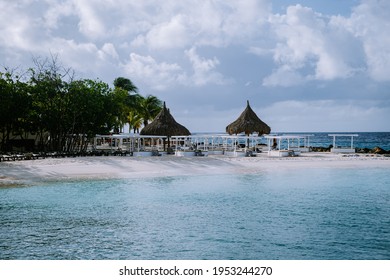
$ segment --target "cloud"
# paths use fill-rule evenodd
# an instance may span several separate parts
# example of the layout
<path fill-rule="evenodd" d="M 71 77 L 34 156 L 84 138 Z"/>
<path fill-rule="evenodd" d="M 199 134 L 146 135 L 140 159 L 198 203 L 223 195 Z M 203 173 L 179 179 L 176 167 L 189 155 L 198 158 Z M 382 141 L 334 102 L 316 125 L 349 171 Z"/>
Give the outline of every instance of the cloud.
<path fill-rule="evenodd" d="M 289 6 L 284 14 L 270 15 L 269 25 L 270 31 L 274 33 L 275 46 L 272 50 L 274 63 L 276 67 L 271 75 L 267 76 L 263 79 L 263 86 L 297 86 L 313 80 L 322 81 L 331 81 L 337 79 L 347 79 L 363 73 L 376 81 L 389 81 L 390 61 L 390 20 L 388 16 L 390 9 L 390 2 L 382 0 L 362 0 L 361 4 L 355 7 L 350 17 L 337 16 L 326 16 L 316 12 L 310 8 L 299 5 Z M 252 47 L 251 52 L 261 56 L 267 54 L 266 49 L 259 47 Z M 295 83 L 290 79 L 296 76 Z M 287 73 L 287 82 L 283 77 Z"/>
<path fill-rule="evenodd" d="M 139 45 L 141 46 L 145 44 L 152 49 L 180 48 L 185 47 L 188 43 L 189 39 L 186 24 L 186 18 L 182 15 L 176 15 L 167 22 L 162 23 L 154 26 L 152 28 L 145 36 L 143 35 L 138 36 L 132 44 L 136 46 Z"/>
<path fill-rule="evenodd" d="M 270 7 L 269 2 L 265 0 L 261 1 L 252 0 L 244 1 L 235 1 L 231 0 L 219 1 L 187 1 L 183 2 L 172 0 L 154 3 L 154 9 L 161 12 L 156 16 L 158 20 L 151 19 L 146 22 L 139 19 L 143 26 L 148 26 L 150 30 L 144 30 L 132 41 L 132 45 L 138 47 L 145 46 L 150 49 L 187 48 L 193 46 L 215 46 L 219 47 L 228 45 L 239 40 L 243 42 L 251 39 L 258 30 L 259 26 L 266 21 Z M 147 13 L 149 19 L 151 11 L 146 11 L 147 5 L 141 8 L 143 13 Z"/>
<path fill-rule="evenodd" d="M 196 48 L 192 48 L 183 52 L 184 54 L 192 66 L 192 71 L 188 71 L 182 68 L 179 64 L 175 63 L 159 62 L 150 55 L 144 56 L 134 53 L 130 54 L 130 60 L 125 64 L 123 66 L 127 74 L 142 82 L 149 83 L 154 90 L 165 90 L 172 87 L 182 86 L 189 87 L 195 86 L 197 87 L 212 84 L 222 85 L 230 82 L 229 80 L 224 78 L 223 75 L 215 70 L 219 63 L 218 58 L 207 59 L 198 55 Z"/>
<path fill-rule="evenodd" d="M 71 40 L 59 38 L 55 38 L 41 47 L 43 48 L 47 47 L 52 54 L 58 55 L 61 62 L 64 66 L 69 67 L 76 71 L 77 76 L 81 75 L 84 78 L 101 78 L 103 72 L 106 79 L 108 76 L 110 83 L 113 79 L 112 75 L 116 70 L 119 57 L 114 46 L 110 43 L 105 43 L 100 49 L 95 43 L 79 43 L 74 40 Z"/>
<path fill-rule="evenodd" d="M 299 5 L 287 7 L 286 14 L 282 15 L 277 14 L 270 17 L 271 30 L 275 33 L 276 39 L 276 45 L 273 51 L 273 58 L 278 68 L 274 72 L 271 76 L 267 77 L 263 80 L 263 84 L 269 86 L 282 85 L 280 86 L 298 85 L 311 80 L 330 80 L 351 77 L 354 72 L 358 71 L 350 60 L 350 55 L 348 54 L 351 50 L 345 47 L 358 43 L 347 31 L 332 23 L 330 18 L 315 12 L 310 8 Z M 280 74 L 287 74 L 287 78 L 288 82 L 284 81 L 284 75 Z M 297 78 L 294 83 L 292 80 L 295 77 Z"/>
<path fill-rule="evenodd" d="M 270 87 L 275 86 L 288 87 L 300 85 L 304 83 L 305 83 L 305 78 L 298 72 L 293 69 L 291 69 L 286 65 L 284 65 L 275 70 L 272 74 L 268 76 L 263 79 L 263 85 L 266 86 Z"/>
<path fill-rule="evenodd" d="M 164 62 L 159 63 L 151 56 L 144 56 L 134 53 L 130 53 L 130 59 L 127 63 L 123 65 L 124 70 L 128 75 L 136 80 L 149 84 L 152 89 L 159 90 L 164 90 L 176 83 L 182 83 L 186 78 L 181 67 L 177 64 Z"/>
<path fill-rule="evenodd" d="M 181 1 L 173 0 L 160 1 L 152 0 L 60 0 L 26 0 L 10 1 L 0 0 L 1 19 L 0 24 L 0 62 L 9 68 L 18 67 L 26 69 L 32 65 L 31 56 L 47 57 L 51 54 L 58 54 L 63 65 L 74 69 L 77 76 L 84 78 L 99 78 L 110 84 L 117 76 L 125 76 L 133 80 L 141 91 L 157 95 L 172 104 L 172 109 L 180 113 L 182 107 L 189 112 L 188 119 L 197 122 L 196 114 L 201 114 L 207 104 L 214 104 L 207 112 L 207 119 L 214 115 L 218 121 L 224 119 L 242 100 L 258 98 L 264 107 L 259 114 L 275 128 L 290 128 L 331 129 L 335 127 L 357 128 L 360 122 L 367 130 L 369 122 L 388 130 L 389 109 L 379 104 L 389 104 L 388 91 L 390 67 L 390 2 L 386 0 L 362 0 L 354 7 L 350 4 L 343 4 L 344 12 L 340 16 L 335 8 L 328 4 L 325 15 L 305 5 L 288 5 L 293 1 L 249 0 L 244 1 L 228 0 Z M 376 104 L 368 103 L 369 99 L 376 100 Z M 312 4 L 320 9 L 323 4 Z M 215 127 L 226 127 L 226 122 Z M 285 6 L 278 5 L 274 2 L 283 2 Z M 310 1 L 300 1 L 308 6 Z M 243 108 L 237 108 L 239 114 Z"/>
<path fill-rule="evenodd" d="M 256 106 L 251 103 L 251 107 L 261 120 L 270 125 L 273 133 L 282 132 L 346 132 L 375 131 L 389 131 L 390 124 L 383 125 L 383 118 L 390 115 L 390 106 L 383 106 L 380 102 L 364 100 L 365 101 L 349 100 L 342 101 L 328 100 L 311 100 L 313 101 L 284 100 L 265 106 Z M 219 108 L 212 104 L 207 104 L 203 106 L 192 107 L 188 110 L 177 109 L 174 111 L 176 120 L 177 119 L 193 132 L 224 132 L 227 125 L 236 119 L 245 107 L 240 104 L 234 106 L 228 109 L 227 107 Z"/>
<path fill-rule="evenodd" d="M 389 16 L 390 6 L 390 2 L 385 0 L 363 0 L 361 4 L 354 8 L 351 17 L 347 19 L 341 20 L 348 30 L 361 40 L 364 48 L 369 76 L 373 79 L 379 81 L 390 81 L 390 77 L 389 73 L 390 69 L 390 20 Z"/>
<path fill-rule="evenodd" d="M 303 85 L 309 81 L 330 81 L 338 79 L 347 79 L 365 73 L 375 81 L 388 81 L 390 77 L 387 73 L 390 66 L 390 59 L 387 55 L 390 51 L 389 20 L 386 12 L 390 9 L 388 0 L 362 0 L 361 4 L 355 7 L 350 16 L 329 16 L 318 13 L 312 9 L 298 4 L 287 7 L 285 13 L 273 14 L 270 0 L 227 1 L 198 1 L 192 0 L 183 2 L 172 0 L 161 2 L 156 1 L 98 0 L 92 2 L 84 0 L 47 0 L 40 2 L 25 0 L 11 3 L 0 2 L 4 17 L 0 27 L 1 47 L 7 47 L 0 52 L 15 55 L 20 51 L 42 53 L 44 45 L 47 53 L 56 47 L 56 42 L 62 40 L 72 40 L 76 45 L 93 44 L 103 52 L 99 54 L 101 59 L 110 57 L 119 64 L 125 64 L 130 54 L 135 53 L 153 57 L 180 66 L 194 85 L 202 83 L 199 77 L 208 78 L 211 84 L 221 84 L 223 77 L 215 69 L 233 67 L 225 63 L 227 58 L 219 55 L 219 51 L 240 46 L 250 54 L 257 54 L 259 66 L 266 59 L 272 59 L 274 66 L 267 71 L 262 71 L 260 78 L 264 86 L 281 86 L 286 87 Z M 218 64 L 211 73 L 211 79 L 196 67 L 197 59 L 194 54 L 189 55 L 194 47 L 200 54 L 204 48 L 214 47 L 213 53 L 208 52 L 209 58 L 202 58 L 203 62 L 214 62 L 218 55 Z M 190 65 L 182 57 L 190 59 Z M 80 48 L 72 48 L 73 52 Z"/>
<path fill-rule="evenodd" d="M 47 9 L 43 14 L 44 25 L 48 28 L 51 29 L 57 29 L 61 23 L 61 19 L 62 20 L 67 17 L 72 15 L 75 14 L 75 7 L 71 1 L 64 1 L 46 0 L 46 2 L 50 5 Z"/>
<path fill-rule="evenodd" d="M 75 8 L 78 14 L 80 19 L 79 24 L 79 29 L 82 34 L 87 37 L 92 38 L 98 38 L 105 37 L 107 31 L 104 23 L 101 16 L 96 12 L 97 7 L 100 5 L 87 0 L 78 0 L 74 2 Z"/>
<path fill-rule="evenodd" d="M 390 111 L 390 107 L 384 106 L 378 102 L 365 100 L 361 101 L 353 100 L 338 101 L 334 100 L 320 100 L 308 101 L 286 100 L 284 101 L 276 102 L 260 111 L 264 117 L 272 126 L 273 131 L 289 131 L 294 132 L 317 131 L 333 132 L 334 131 L 387 131 L 390 127 L 387 123 L 386 129 L 383 125 L 383 118 L 389 117 Z"/>
<path fill-rule="evenodd" d="M 119 56 L 116 50 L 114 45 L 111 43 L 105 43 L 102 48 L 100 52 L 99 53 L 99 57 L 103 60 L 108 60 L 112 59 L 117 60 L 119 59 Z"/>
<path fill-rule="evenodd" d="M 211 59 L 201 58 L 197 53 L 195 47 L 185 51 L 185 53 L 192 65 L 193 75 L 189 79 L 190 85 L 202 86 L 208 84 L 215 84 L 220 85 L 225 84 L 230 82 L 229 80 L 224 78 L 222 74 L 214 70 L 220 64 L 219 60 L 215 57 Z"/>
<path fill-rule="evenodd" d="M 0 1 L 1 20 L 0 23 L 0 46 L 5 48 L 12 53 L 16 50 L 29 51 L 34 51 L 38 49 L 38 44 L 36 43 L 36 39 L 41 39 L 42 35 L 36 33 L 35 31 L 39 26 L 40 22 L 29 15 L 28 11 L 22 8 L 24 6 L 33 7 L 31 1 L 23 1 L 20 3 L 13 1 Z"/>

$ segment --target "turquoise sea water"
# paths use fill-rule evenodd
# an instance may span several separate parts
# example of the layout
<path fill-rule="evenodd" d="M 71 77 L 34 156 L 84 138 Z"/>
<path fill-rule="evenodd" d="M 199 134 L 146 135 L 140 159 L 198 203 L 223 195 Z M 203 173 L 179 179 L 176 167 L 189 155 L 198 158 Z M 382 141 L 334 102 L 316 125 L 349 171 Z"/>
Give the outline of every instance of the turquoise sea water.
<path fill-rule="evenodd" d="M 390 132 L 357 132 L 351 134 L 357 134 L 358 136 L 354 138 L 354 147 L 359 148 L 366 148 L 371 149 L 375 147 L 380 147 L 385 150 L 390 150 Z M 328 135 L 330 133 L 320 133 L 307 133 L 313 136 L 310 137 L 310 145 L 314 147 L 327 147 L 333 144 L 333 138 Z M 351 141 L 350 137 L 337 137 L 336 144 L 342 146 L 350 146 Z M 333 133 L 336 134 L 341 134 L 339 133 Z"/>
<path fill-rule="evenodd" d="M 26 187 L 0 188 L 0 259 L 386 259 L 390 259 L 390 172 L 386 169 L 328 169 L 260 171 L 256 174 L 171 177 L 128 180 L 81 181 L 48 183 Z"/>
<path fill-rule="evenodd" d="M 390 150 L 390 132 L 353 132 L 352 134 L 356 134 L 359 136 L 353 138 L 353 146 L 356 148 L 365 148 L 372 149 L 376 147 L 380 147 L 385 150 Z M 309 146 L 316 147 L 329 147 L 329 145 L 333 145 L 333 137 L 329 136 L 329 134 L 351 134 L 350 132 L 303 132 L 299 133 L 281 132 L 275 132 L 275 134 L 283 135 L 284 134 L 292 135 L 296 134 L 301 135 L 310 135 L 309 140 Z M 351 137 L 337 137 L 336 141 L 336 145 L 345 147 L 349 147 L 351 144 Z M 266 138 L 262 140 L 262 144 L 267 144 Z"/>

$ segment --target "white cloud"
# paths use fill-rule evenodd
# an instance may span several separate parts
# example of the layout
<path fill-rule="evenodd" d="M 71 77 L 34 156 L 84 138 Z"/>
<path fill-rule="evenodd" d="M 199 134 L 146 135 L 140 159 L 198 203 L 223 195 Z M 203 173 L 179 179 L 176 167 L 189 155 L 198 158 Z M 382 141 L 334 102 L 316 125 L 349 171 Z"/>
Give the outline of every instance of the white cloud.
<path fill-rule="evenodd" d="M 114 45 L 111 43 L 105 43 L 102 48 L 99 54 L 100 54 L 101 59 L 106 60 L 112 59 L 117 60 L 119 59 L 119 56 L 116 50 Z"/>
<path fill-rule="evenodd" d="M 219 60 L 215 57 L 211 59 L 206 59 L 199 56 L 196 51 L 194 47 L 184 52 L 190 61 L 192 65 L 193 70 L 193 74 L 190 78 L 190 83 L 198 86 L 202 86 L 208 84 L 217 84 L 221 85 L 230 82 L 224 78 L 222 74 L 214 70 L 220 64 Z"/>
<path fill-rule="evenodd" d="M 390 2 L 386 0 L 363 0 L 359 6 L 355 7 L 350 18 L 342 21 L 345 25 L 355 36 L 361 40 L 364 47 L 368 72 L 371 78 L 378 81 L 390 81 L 390 29 L 390 20 L 389 16 L 390 10 Z"/>
<path fill-rule="evenodd" d="M 361 4 L 354 8 L 350 17 L 334 16 L 329 17 L 315 12 L 310 8 L 299 5 L 289 6 L 283 15 L 278 14 L 270 16 L 270 28 L 275 34 L 275 47 L 273 51 L 273 58 L 277 67 L 272 74 L 263 80 L 263 84 L 269 86 L 278 86 L 299 85 L 308 81 L 315 80 L 326 81 L 349 78 L 365 72 L 373 79 L 379 81 L 390 81 L 390 57 L 390 19 L 388 15 L 390 11 L 390 2 L 382 0 L 362 0 Z M 283 80 L 283 75 L 278 74 L 285 73 L 288 68 L 288 77 L 300 76 L 304 79 L 297 79 L 295 83 L 290 83 Z M 261 48 L 253 47 L 251 52 L 262 56 L 267 53 Z"/>
<path fill-rule="evenodd" d="M 330 23 L 330 19 L 320 14 L 315 12 L 310 8 L 297 5 L 288 7 L 285 15 L 274 15 L 270 17 L 270 22 L 277 37 L 278 42 L 275 47 L 273 57 L 279 68 L 270 76 L 265 78 L 263 85 L 280 85 L 284 86 L 293 85 L 298 85 L 306 81 L 314 79 L 321 80 L 330 80 L 338 78 L 349 78 L 355 70 L 348 60 L 347 50 L 342 44 L 352 44 L 344 39 L 348 34 Z M 283 81 L 283 75 L 278 75 L 287 73 L 289 82 Z M 300 77 L 305 77 L 292 82 L 289 78 Z M 350 35 L 349 40 L 353 39 Z"/>
<path fill-rule="evenodd" d="M 303 101 L 289 100 L 272 103 L 272 105 L 262 109 L 261 111 L 264 117 L 272 127 L 272 131 L 289 131 L 294 132 L 317 131 L 382 131 L 390 129 L 389 124 L 385 129 L 383 125 L 383 118 L 390 115 L 390 108 L 381 106 L 379 102 L 349 100 L 345 101 L 327 100 Z"/>
<path fill-rule="evenodd" d="M 109 78 L 108 83 L 113 80 L 112 74 L 117 73 L 118 55 L 114 46 L 110 43 L 105 43 L 100 49 L 95 43 L 79 43 L 73 40 L 68 40 L 60 38 L 56 38 L 41 47 L 49 49 L 52 54 L 58 54 L 61 62 L 64 66 L 69 67 L 76 71 L 76 75 L 82 75 L 83 78 L 101 78 L 103 73 Z"/>
<path fill-rule="evenodd" d="M 171 64 L 164 62 L 160 63 L 156 61 L 153 57 L 149 56 L 144 56 L 134 53 L 130 53 L 130 60 L 123 67 L 126 72 L 130 77 L 135 79 L 149 84 L 152 89 L 159 90 L 164 90 L 169 87 L 174 85 L 176 83 L 182 83 L 183 80 L 186 80 L 185 74 L 183 74 L 182 68 L 177 64 L 173 63 Z"/>
<path fill-rule="evenodd" d="M 28 51 L 36 51 L 38 47 L 35 36 L 40 39 L 41 35 L 36 33 L 36 28 L 39 28 L 39 20 L 29 16 L 28 11 L 22 9 L 23 5 L 28 6 L 32 5 L 31 1 L 22 1 L 22 3 L 11 1 L 0 1 L 1 20 L 0 23 L 0 46 L 6 48 L 11 53 L 17 50 Z"/>
<path fill-rule="evenodd" d="M 245 43 L 249 38 L 251 39 L 257 36 L 262 25 L 267 21 L 271 8 L 270 1 L 246 0 L 248 1 L 224 1 L 227 5 L 230 12 L 221 16 L 222 21 L 221 22 L 222 30 L 227 37 L 229 43 L 236 43 L 236 40 L 243 40 Z"/>
<path fill-rule="evenodd" d="M 272 74 L 268 76 L 263 79 L 263 85 L 266 86 L 278 86 L 287 87 L 300 85 L 304 83 L 305 82 L 305 78 L 301 76 L 301 74 L 293 69 L 289 69 L 289 67 L 285 65 L 284 65 L 275 70 Z"/>
<path fill-rule="evenodd" d="M 99 5 L 90 1 L 86 0 L 78 0 L 74 2 L 75 8 L 80 18 L 79 25 L 80 32 L 85 36 L 91 38 L 100 38 L 105 36 L 107 31 L 104 23 L 99 16 L 100 15 L 96 12 L 96 8 L 100 6 Z"/>
<path fill-rule="evenodd" d="M 127 74 L 135 78 L 140 81 L 150 84 L 151 88 L 158 90 L 165 90 L 171 87 L 181 86 L 185 86 L 189 87 L 194 86 L 203 86 L 209 84 L 216 84 L 220 85 L 230 82 L 222 76 L 223 75 L 215 70 L 219 63 L 218 58 L 207 59 L 199 56 L 196 51 L 196 48 L 192 48 L 185 51 L 185 55 L 188 59 L 192 66 L 192 71 L 187 71 L 178 64 L 175 63 L 159 62 L 151 56 L 144 56 L 134 53 L 130 53 L 130 60 L 123 66 Z"/>
<path fill-rule="evenodd" d="M 164 95 L 164 99 L 186 109 L 190 112 L 197 106 L 201 107 L 207 103 L 218 104 L 216 111 L 234 107 L 237 102 L 261 95 L 263 105 L 277 102 L 273 108 L 282 116 L 292 117 L 287 105 L 283 107 L 278 101 L 286 97 L 297 100 L 334 98 L 333 103 L 304 103 L 296 112 L 308 110 L 308 115 L 317 113 L 316 123 L 335 115 L 334 111 L 356 112 L 387 127 L 389 112 L 376 105 L 351 103 L 349 108 L 344 98 L 374 99 L 383 104 L 388 104 L 388 87 L 390 68 L 390 0 L 360 0 L 356 7 L 350 6 L 351 14 L 332 15 L 332 6 L 326 9 L 326 15 L 318 13 L 313 9 L 299 5 L 275 8 L 280 14 L 275 13 L 270 9 L 271 0 L 209 0 L 167 1 L 145 0 L 141 1 L 129 0 L 41 0 L 24 0 L 12 1 L 0 0 L 0 62 L 6 66 L 27 68 L 32 65 L 31 57 L 58 54 L 63 64 L 72 68 L 84 78 L 98 78 L 110 83 L 120 75 L 131 77 L 142 92 Z M 188 104 L 188 96 L 192 94 L 210 97 Z M 357 122 L 365 123 L 356 113 Z M 221 96 L 229 97 L 220 102 Z M 311 111 L 304 106 L 316 108 Z M 275 118 L 275 124 L 282 124 Z"/>
<path fill-rule="evenodd" d="M 59 22 L 60 21 L 65 17 L 75 14 L 75 8 L 72 2 L 70 1 L 62 1 L 60 2 L 56 0 L 46 0 L 46 1 L 49 5 L 48 9 L 44 12 L 43 20 L 44 18 L 44 23 L 47 28 L 54 29 L 58 28 Z"/>
<path fill-rule="evenodd" d="M 273 133 L 280 132 L 348 132 L 371 131 L 389 131 L 390 124 L 383 126 L 383 119 L 390 114 L 390 107 L 383 107 L 380 103 L 366 100 L 362 101 L 350 100 L 340 102 L 333 100 L 318 100 L 308 101 L 286 100 L 273 103 L 267 106 L 255 106 L 251 103 L 252 108 L 259 118 L 269 125 Z M 212 104 L 208 104 L 203 106 L 193 107 L 188 112 L 184 112 L 180 109 L 174 109 L 175 117 L 181 121 L 192 132 L 224 132 L 227 125 L 236 119 L 246 106 L 234 106 L 230 109 L 224 108 L 217 108 Z"/>
<path fill-rule="evenodd" d="M 141 44 L 139 43 L 144 43 L 153 49 L 178 48 L 185 47 L 188 42 L 187 34 L 186 19 L 183 15 L 175 15 L 170 21 L 159 24 L 155 26 L 144 36 L 137 37 L 137 40 L 134 42 L 136 46 Z"/>
<path fill-rule="evenodd" d="M 154 9 L 162 12 L 155 16 L 158 20 L 149 20 L 147 25 L 140 19 L 136 22 L 142 22 L 142 26 L 149 26 L 149 30 L 145 30 L 134 39 L 133 46 L 146 46 L 151 49 L 182 48 L 187 48 L 194 45 L 199 46 L 225 46 L 238 40 L 242 42 L 248 40 L 257 33 L 258 27 L 266 21 L 270 7 L 267 0 L 260 1 L 252 0 L 244 1 L 222 0 L 214 1 L 186 1 L 184 2 L 172 0 L 155 3 Z M 146 5 L 145 5 L 142 9 L 145 13 Z"/>

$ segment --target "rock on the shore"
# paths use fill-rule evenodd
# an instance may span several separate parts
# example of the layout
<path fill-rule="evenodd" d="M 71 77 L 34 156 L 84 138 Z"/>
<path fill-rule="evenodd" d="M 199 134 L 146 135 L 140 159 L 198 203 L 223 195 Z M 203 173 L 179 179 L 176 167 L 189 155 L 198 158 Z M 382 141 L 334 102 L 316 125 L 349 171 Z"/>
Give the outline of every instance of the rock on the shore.
<path fill-rule="evenodd" d="M 389 152 L 379 147 L 374 147 L 370 152 L 370 153 L 379 154 L 385 154 L 389 153 Z"/>

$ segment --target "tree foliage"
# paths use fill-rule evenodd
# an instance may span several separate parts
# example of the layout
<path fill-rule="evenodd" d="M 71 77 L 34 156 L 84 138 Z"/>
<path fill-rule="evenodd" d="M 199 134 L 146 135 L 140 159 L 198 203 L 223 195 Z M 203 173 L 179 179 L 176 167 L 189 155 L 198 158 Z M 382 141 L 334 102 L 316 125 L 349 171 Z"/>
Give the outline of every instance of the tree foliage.
<path fill-rule="evenodd" d="M 106 134 L 119 131 L 124 124 L 129 123 L 130 127 L 138 130 L 141 125 L 155 116 L 161 108 L 161 102 L 157 97 L 149 96 L 145 98 L 138 94 L 138 89 L 130 80 L 122 77 L 115 79 L 113 88 L 100 80 L 82 79 L 75 79 L 72 71 L 61 66 L 58 62 L 57 56 L 50 59 L 34 59 L 35 67 L 29 70 L 28 75 L 23 80 L 6 69 L 0 76 L 0 151 L 11 151 L 17 141 L 23 141 L 34 137 L 33 145 L 29 146 L 24 145 L 24 150 L 75 152 L 85 151 L 92 138 L 97 134 Z"/>
<path fill-rule="evenodd" d="M 140 101 L 139 102 L 139 106 L 138 111 L 140 112 L 141 118 L 142 116 L 144 126 L 145 126 L 149 123 L 148 122 L 153 120 L 161 110 L 162 106 L 162 102 L 157 97 L 152 95 L 149 95 L 145 97 L 141 97 Z"/>
<path fill-rule="evenodd" d="M 10 139 L 13 134 L 19 135 L 22 130 L 28 127 L 28 117 L 31 107 L 31 97 L 29 94 L 29 89 L 28 85 L 20 81 L 18 77 L 14 78 L 10 72 L 0 73 L 0 128 L 1 142 L 0 144 L 1 150 L 9 149 Z"/>

